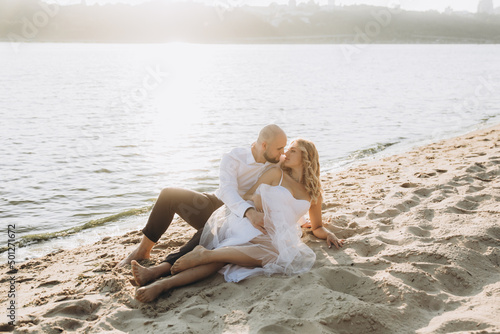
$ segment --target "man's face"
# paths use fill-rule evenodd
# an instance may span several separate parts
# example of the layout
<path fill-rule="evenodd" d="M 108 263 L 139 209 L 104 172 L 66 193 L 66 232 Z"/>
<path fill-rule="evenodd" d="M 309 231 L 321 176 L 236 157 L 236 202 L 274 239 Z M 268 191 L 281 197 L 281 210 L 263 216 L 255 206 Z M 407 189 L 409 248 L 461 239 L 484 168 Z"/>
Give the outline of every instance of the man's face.
<path fill-rule="evenodd" d="M 267 144 L 266 149 L 264 153 L 264 158 L 268 161 L 272 163 L 278 163 L 282 154 L 284 154 L 284 149 L 286 145 L 287 139 L 285 135 L 284 134 L 280 134 L 275 137 L 273 141 Z"/>

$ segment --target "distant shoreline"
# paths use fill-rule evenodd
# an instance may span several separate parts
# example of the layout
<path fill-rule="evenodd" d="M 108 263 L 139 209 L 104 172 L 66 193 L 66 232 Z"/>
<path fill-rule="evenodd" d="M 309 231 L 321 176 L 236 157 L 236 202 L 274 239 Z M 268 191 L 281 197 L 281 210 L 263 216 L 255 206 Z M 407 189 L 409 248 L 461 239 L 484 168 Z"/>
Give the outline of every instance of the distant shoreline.
<path fill-rule="evenodd" d="M 369 44 L 373 43 L 410 44 L 430 43 L 447 44 L 453 43 L 468 44 L 500 44 L 500 21 L 497 12 L 475 14 L 455 12 L 416 12 L 386 7 L 365 5 L 340 7 L 322 7 L 313 3 L 295 6 L 273 5 L 266 7 L 238 6 L 222 5 L 212 6 L 196 3 L 168 3 L 156 1 L 135 6 L 120 5 L 90 6 L 75 5 L 69 6 L 47 6 L 32 0 L 23 5 L 8 2 L 0 5 L 0 40 L 19 42 L 37 41 L 62 42 L 135 43 L 164 43 L 170 41 L 181 41 L 193 43 L 282 43 Z"/>

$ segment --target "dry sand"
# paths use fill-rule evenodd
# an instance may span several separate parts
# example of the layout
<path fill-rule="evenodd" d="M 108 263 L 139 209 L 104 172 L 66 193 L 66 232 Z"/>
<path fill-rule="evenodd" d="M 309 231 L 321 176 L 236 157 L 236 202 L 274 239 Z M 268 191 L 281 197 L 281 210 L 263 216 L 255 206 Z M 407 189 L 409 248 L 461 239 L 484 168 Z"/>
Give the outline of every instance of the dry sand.
<path fill-rule="evenodd" d="M 323 177 L 325 190 L 324 219 L 339 236 L 348 240 L 343 250 L 328 249 L 324 241 L 315 239 L 306 229 L 304 239 L 317 255 L 317 260 L 311 272 L 295 277 L 276 276 L 251 278 L 237 284 L 224 282 L 219 275 L 163 295 L 153 303 L 142 304 L 133 298 L 136 289 L 129 268 L 113 269 L 114 265 L 134 248 L 141 237 L 141 232 L 132 232 L 118 238 L 107 238 L 93 245 L 67 251 L 60 251 L 19 265 L 17 274 L 17 333 L 99 332 L 128 333 L 478 333 L 499 333 L 500 327 L 500 124 L 490 128 L 422 147 L 406 153 L 361 165 L 342 172 Z M 178 220 L 156 246 L 151 260 L 141 262 L 147 265 L 159 263 L 165 255 L 189 239 L 195 230 Z M 2 312 L 7 313 L 8 268 L 3 264 L 0 297 Z M 3 317 L 0 330 L 11 330 Z"/>

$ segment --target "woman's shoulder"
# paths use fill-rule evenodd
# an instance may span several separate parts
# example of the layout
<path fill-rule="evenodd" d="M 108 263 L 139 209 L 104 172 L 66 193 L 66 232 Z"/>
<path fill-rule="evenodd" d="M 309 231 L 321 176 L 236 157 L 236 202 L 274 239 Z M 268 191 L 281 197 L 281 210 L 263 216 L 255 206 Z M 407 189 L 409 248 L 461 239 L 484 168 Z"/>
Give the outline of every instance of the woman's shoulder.
<path fill-rule="evenodd" d="M 261 182 L 261 183 L 265 183 L 271 185 L 277 185 L 281 179 L 282 171 L 279 167 L 275 166 L 273 166 L 265 171 L 260 178 Z"/>
<path fill-rule="evenodd" d="M 266 175 L 270 177 L 280 177 L 280 179 L 283 172 L 282 169 L 278 166 L 272 166 L 263 173 L 263 175 Z"/>

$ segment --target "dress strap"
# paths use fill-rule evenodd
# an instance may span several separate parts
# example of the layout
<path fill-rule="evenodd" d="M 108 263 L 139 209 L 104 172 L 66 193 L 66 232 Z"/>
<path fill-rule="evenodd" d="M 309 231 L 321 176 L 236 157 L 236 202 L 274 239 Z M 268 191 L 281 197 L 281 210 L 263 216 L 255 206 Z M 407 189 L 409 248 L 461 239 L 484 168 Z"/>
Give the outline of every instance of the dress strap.
<path fill-rule="evenodd" d="M 280 170 L 282 171 L 282 175 L 279 183 L 279 186 L 281 186 L 283 178 L 283 174 L 284 176 L 283 171 L 284 170 Z"/>

